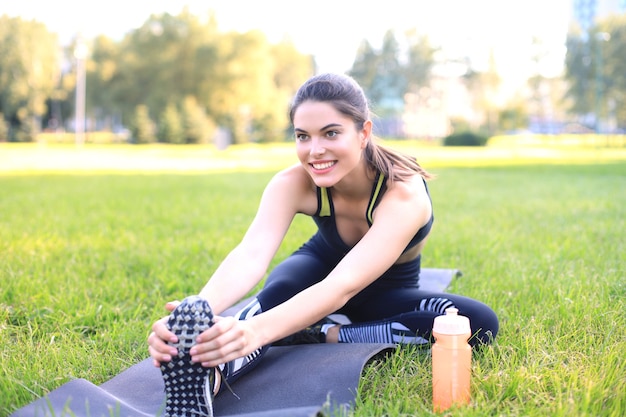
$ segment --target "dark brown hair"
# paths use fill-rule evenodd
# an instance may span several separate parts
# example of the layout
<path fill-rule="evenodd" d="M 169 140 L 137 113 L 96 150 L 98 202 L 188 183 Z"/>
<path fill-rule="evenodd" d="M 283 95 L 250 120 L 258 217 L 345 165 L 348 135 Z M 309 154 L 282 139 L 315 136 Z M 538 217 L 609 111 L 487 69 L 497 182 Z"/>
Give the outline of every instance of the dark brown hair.
<path fill-rule="evenodd" d="M 354 79 L 346 75 L 341 74 L 325 73 L 313 77 L 306 81 L 298 90 L 291 104 L 289 116 L 293 125 L 294 115 L 300 104 L 307 101 L 326 102 L 330 104 L 339 112 L 351 118 L 354 122 L 358 130 L 362 129 L 366 121 L 370 119 L 371 115 L 367 99 L 362 88 Z M 367 162 L 372 168 L 381 172 L 392 181 L 401 181 L 417 173 L 427 180 L 433 177 L 419 165 L 415 159 L 402 153 L 375 143 L 373 138 L 369 138 L 365 150 L 365 157 Z"/>

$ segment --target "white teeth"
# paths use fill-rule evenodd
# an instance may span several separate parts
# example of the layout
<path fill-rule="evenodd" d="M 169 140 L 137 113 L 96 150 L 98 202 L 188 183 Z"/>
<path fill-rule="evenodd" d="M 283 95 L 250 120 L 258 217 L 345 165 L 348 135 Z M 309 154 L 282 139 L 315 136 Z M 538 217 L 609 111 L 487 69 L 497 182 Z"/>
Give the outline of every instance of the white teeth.
<path fill-rule="evenodd" d="M 322 170 L 330 167 L 334 165 L 334 162 L 325 162 L 327 163 L 312 164 L 313 167 L 318 170 Z"/>

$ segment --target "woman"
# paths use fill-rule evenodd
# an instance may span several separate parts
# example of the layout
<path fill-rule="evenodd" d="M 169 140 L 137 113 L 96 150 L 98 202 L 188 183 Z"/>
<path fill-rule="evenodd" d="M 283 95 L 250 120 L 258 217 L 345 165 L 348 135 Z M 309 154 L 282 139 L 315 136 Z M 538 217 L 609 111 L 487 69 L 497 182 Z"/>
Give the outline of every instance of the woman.
<path fill-rule="evenodd" d="M 184 351 L 182 366 L 221 368 L 227 381 L 232 381 L 257 363 L 266 346 L 275 343 L 299 343 L 303 338 L 319 342 L 371 342 L 415 344 L 430 343 L 433 320 L 449 307 L 456 307 L 461 315 L 469 316 L 473 329 L 472 345 L 488 343 L 497 335 L 498 321 L 494 311 L 478 301 L 452 294 L 427 292 L 419 289 L 420 256 L 430 232 L 434 217 L 426 180 L 431 177 L 414 159 L 375 144 L 372 137 L 372 123 L 366 97 L 358 84 L 346 75 L 325 74 L 312 77 L 298 91 L 291 106 L 290 117 L 294 130 L 299 163 L 276 174 L 265 189 L 256 215 L 240 244 L 226 257 L 199 294 L 204 309 L 218 315 L 244 297 L 264 276 L 295 215 L 300 213 L 313 217 L 319 231 L 298 250 L 270 272 L 263 289 L 249 305 L 235 317 L 215 317 L 206 331 L 198 330 Z M 176 348 L 182 330 L 170 317 L 169 325 L 164 318 L 155 323 L 149 339 L 150 354 L 167 379 L 170 372 L 164 366 L 180 353 Z M 353 324 L 340 326 L 325 317 L 333 313 L 345 314 Z M 175 311 L 178 322 L 183 315 Z M 176 304 L 168 304 L 171 312 Z"/>

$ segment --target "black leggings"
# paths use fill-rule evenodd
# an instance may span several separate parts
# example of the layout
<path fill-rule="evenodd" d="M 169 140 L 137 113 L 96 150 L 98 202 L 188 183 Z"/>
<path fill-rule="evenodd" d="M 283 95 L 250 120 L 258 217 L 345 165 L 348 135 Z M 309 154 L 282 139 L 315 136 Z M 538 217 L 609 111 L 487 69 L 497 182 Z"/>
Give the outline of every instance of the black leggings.
<path fill-rule="evenodd" d="M 496 336 L 498 329 L 498 320 L 494 311 L 486 305 L 473 299 L 453 294 L 419 290 L 420 257 L 413 261 L 393 266 L 379 278 L 351 299 L 346 305 L 336 312 L 345 315 L 354 323 L 385 320 L 399 322 L 426 339 L 431 340 L 431 332 L 434 318 L 444 313 L 445 309 L 453 306 L 459 310 L 459 314 L 469 317 L 473 335 L 469 344 L 490 343 Z M 257 296 L 262 310 L 266 311 L 290 298 L 304 289 L 324 279 L 342 259 L 343 255 L 335 252 L 326 244 L 320 234 L 316 234 L 311 239 L 284 261 L 274 268 L 268 277 L 263 289 Z"/>
<path fill-rule="evenodd" d="M 419 290 L 420 257 L 413 261 L 393 266 L 379 278 L 351 299 L 346 305 L 336 312 L 347 316 L 352 323 L 380 321 L 401 323 L 426 342 L 432 342 L 432 330 L 434 318 L 443 314 L 446 308 L 454 306 L 459 310 L 459 314 L 469 317 L 473 335 L 470 340 L 471 345 L 489 344 L 496 336 L 498 329 L 498 319 L 493 310 L 481 302 L 462 296 L 445 293 L 437 293 Z M 334 251 L 325 243 L 320 235 L 316 234 L 298 250 L 272 270 L 267 279 L 264 287 L 253 301 L 235 316 L 243 320 L 279 305 L 301 291 L 324 279 L 342 259 L 343 255 Z M 223 371 L 227 381 L 231 383 L 257 366 L 269 346 L 264 346 L 247 356 L 224 364 Z"/>

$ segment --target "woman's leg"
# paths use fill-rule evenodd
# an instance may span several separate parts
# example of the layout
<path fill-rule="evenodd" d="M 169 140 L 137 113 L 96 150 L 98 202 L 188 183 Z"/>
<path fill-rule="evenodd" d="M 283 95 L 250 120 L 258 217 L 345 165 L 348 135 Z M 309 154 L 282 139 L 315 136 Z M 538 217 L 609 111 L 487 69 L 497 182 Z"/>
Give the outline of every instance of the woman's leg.
<path fill-rule="evenodd" d="M 380 278 L 351 299 L 340 312 L 347 315 L 354 324 L 341 327 L 338 337 L 339 341 L 352 342 L 365 341 L 370 342 L 403 343 L 419 344 L 432 342 L 432 330 L 434 318 L 445 313 L 446 308 L 456 307 L 460 314 L 469 317 L 473 335 L 469 342 L 473 345 L 490 343 L 496 336 L 499 326 L 498 319 L 494 311 L 486 305 L 470 298 L 454 294 L 424 291 L 419 289 L 418 280 L 420 269 L 420 257 L 413 261 L 393 266 Z"/>
<path fill-rule="evenodd" d="M 493 310 L 488 306 L 476 300 L 455 294 L 426 292 L 415 288 L 399 288 L 383 290 L 379 289 L 376 296 L 368 297 L 355 306 L 346 305 L 345 314 L 351 318 L 353 324 L 339 328 L 338 342 L 372 342 L 422 344 L 432 342 L 432 330 L 435 317 L 443 314 L 448 307 L 456 307 L 461 315 L 467 316 L 470 320 L 470 325 L 472 330 L 471 345 L 486 344 L 491 343 L 496 336 L 499 328 L 498 318 Z"/>

